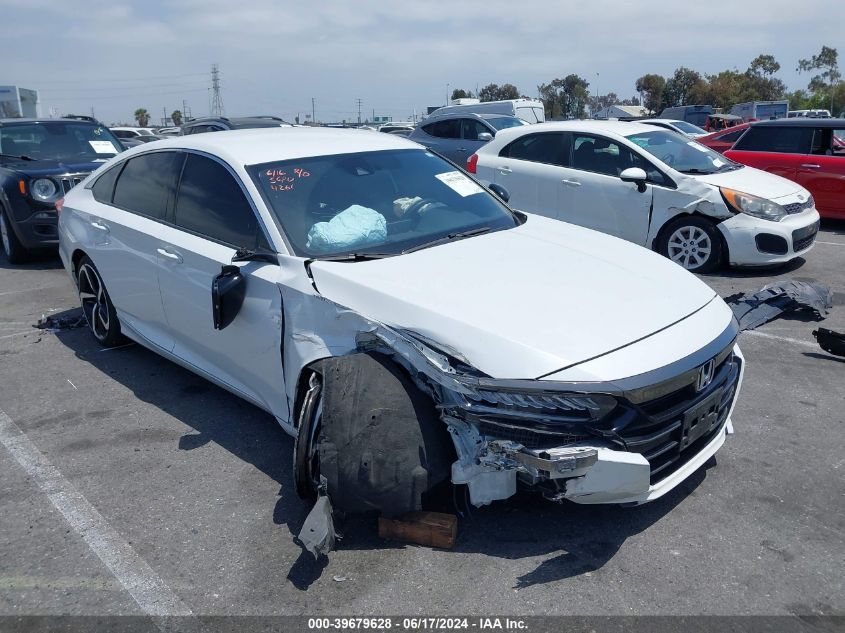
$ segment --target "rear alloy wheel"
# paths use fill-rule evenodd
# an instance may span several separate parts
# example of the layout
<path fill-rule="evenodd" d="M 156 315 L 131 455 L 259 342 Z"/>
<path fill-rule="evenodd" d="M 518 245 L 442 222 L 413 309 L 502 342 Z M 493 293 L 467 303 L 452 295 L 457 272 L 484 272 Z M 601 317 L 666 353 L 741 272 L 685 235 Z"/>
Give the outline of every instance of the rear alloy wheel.
<path fill-rule="evenodd" d="M 92 333 L 99 343 L 106 347 L 112 347 L 121 343 L 123 339 L 115 309 L 110 299 L 104 284 L 96 268 L 89 257 L 85 256 L 80 260 L 77 270 L 77 287 L 82 308 Z"/>
<path fill-rule="evenodd" d="M 7 218 L 5 209 L 0 206 L 0 245 L 9 263 L 14 264 L 25 263 L 29 254 L 28 250 L 22 245 L 10 224 Z"/>
<path fill-rule="evenodd" d="M 720 265 L 722 258 L 722 243 L 717 229 L 713 223 L 706 219 L 694 216 L 676 219 L 664 228 L 659 245 L 659 249 L 662 254 L 691 272 L 704 273 L 713 271 Z"/>

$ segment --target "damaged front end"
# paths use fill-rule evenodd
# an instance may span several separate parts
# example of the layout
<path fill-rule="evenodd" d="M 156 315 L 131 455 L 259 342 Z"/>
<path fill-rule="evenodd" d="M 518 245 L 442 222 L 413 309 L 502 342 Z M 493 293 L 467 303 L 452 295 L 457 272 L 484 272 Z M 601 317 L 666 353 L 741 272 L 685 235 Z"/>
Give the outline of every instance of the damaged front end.
<path fill-rule="evenodd" d="M 656 373 L 610 383 L 570 383 L 551 380 L 498 380 L 482 375 L 454 353 L 438 350 L 436 345 L 414 334 L 379 326 L 358 337 L 358 350 L 387 354 L 404 367 L 417 385 L 432 397 L 452 439 L 458 457 L 451 467 L 451 483 L 467 485 L 471 503 L 479 507 L 514 495 L 518 483 L 541 491 L 546 498 L 556 501 L 567 499 L 581 503 L 614 503 L 639 504 L 662 496 L 704 463 L 722 444 L 731 430 L 729 417 L 741 382 L 743 359 L 735 343 L 737 328 L 734 321 L 724 333 L 698 353 Z"/>

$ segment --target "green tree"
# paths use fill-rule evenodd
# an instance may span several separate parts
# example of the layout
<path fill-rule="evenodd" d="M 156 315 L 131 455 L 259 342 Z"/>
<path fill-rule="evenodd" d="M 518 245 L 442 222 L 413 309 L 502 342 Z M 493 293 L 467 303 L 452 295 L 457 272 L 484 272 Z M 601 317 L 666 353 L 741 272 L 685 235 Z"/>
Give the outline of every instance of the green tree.
<path fill-rule="evenodd" d="M 509 84 L 504 84 L 501 86 L 491 83 L 479 90 L 478 97 L 482 102 L 515 99 L 519 98 L 519 92 L 515 85 Z"/>
<path fill-rule="evenodd" d="M 134 117 L 140 127 L 145 127 L 148 125 L 150 116 L 147 110 L 143 108 L 138 108 L 134 113 Z"/>
<path fill-rule="evenodd" d="M 656 74 L 646 74 L 636 80 L 635 89 L 640 95 L 644 107 L 650 112 L 655 114 L 659 112 L 663 99 L 663 95 L 666 85 L 666 79 L 660 75 Z"/>
<path fill-rule="evenodd" d="M 797 70 L 801 72 L 821 71 L 810 80 L 809 87 L 810 91 L 817 94 L 827 90 L 830 100 L 830 108 L 832 115 L 834 111 L 834 94 L 836 85 L 841 81 L 842 77 L 838 67 L 838 49 L 822 46 L 821 52 L 809 59 L 799 59 Z"/>
<path fill-rule="evenodd" d="M 671 78 L 667 81 L 663 96 L 662 108 L 685 105 L 689 104 L 691 101 L 690 97 L 696 93 L 701 94 L 704 81 L 698 72 L 685 67 L 679 67 Z"/>
<path fill-rule="evenodd" d="M 749 67 L 745 72 L 747 96 L 742 100 L 775 100 L 782 99 L 786 92 L 786 87 L 782 81 L 773 76 L 781 67 L 772 55 L 761 54 L 750 63 Z"/>
<path fill-rule="evenodd" d="M 567 118 L 580 118 L 584 116 L 589 97 L 589 82 L 576 74 L 571 74 L 562 79 L 556 78 L 548 84 L 541 84 L 538 88 L 539 97 L 544 104 L 546 112 L 548 118 L 562 117 Z"/>
<path fill-rule="evenodd" d="M 587 102 L 591 115 L 595 116 L 598 111 L 615 104 L 619 102 L 618 96 L 615 93 L 611 92 L 605 95 L 599 95 L 589 96 Z"/>
<path fill-rule="evenodd" d="M 466 91 L 462 89 L 457 88 L 452 91 L 451 100 L 459 99 L 464 98 L 472 98 L 473 96 L 471 91 Z"/>
<path fill-rule="evenodd" d="M 170 117 L 172 121 L 175 126 L 180 126 L 182 123 L 183 115 L 181 111 L 177 109 L 171 113 Z"/>

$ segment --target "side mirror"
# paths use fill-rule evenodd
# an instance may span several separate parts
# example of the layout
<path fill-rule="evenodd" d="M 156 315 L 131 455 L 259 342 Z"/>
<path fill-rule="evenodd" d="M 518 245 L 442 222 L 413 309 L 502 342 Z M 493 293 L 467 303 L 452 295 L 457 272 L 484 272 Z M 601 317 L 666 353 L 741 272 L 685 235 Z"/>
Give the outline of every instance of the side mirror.
<path fill-rule="evenodd" d="M 477 139 L 478 141 L 487 142 L 491 141 L 493 138 L 493 134 L 492 134 L 488 132 L 483 132 L 478 134 Z"/>
<path fill-rule="evenodd" d="M 632 167 L 622 171 L 619 177 L 624 182 L 629 182 L 637 184 L 637 188 L 640 193 L 644 193 L 646 190 L 647 173 L 641 168 Z"/>
<path fill-rule="evenodd" d="M 214 329 L 221 330 L 231 324 L 237 315 L 244 301 L 246 285 L 246 279 L 241 273 L 239 267 L 232 265 L 224 265 L 219 275 L 212 280 L 212 309 Z"/>
<path fill-rule="evenodd" d="M 492 192 L 506 204 L 509 200 L 510 196 L 507 189 L 501 185 L 495 183 L 491 183 L 488 188 Z"/>

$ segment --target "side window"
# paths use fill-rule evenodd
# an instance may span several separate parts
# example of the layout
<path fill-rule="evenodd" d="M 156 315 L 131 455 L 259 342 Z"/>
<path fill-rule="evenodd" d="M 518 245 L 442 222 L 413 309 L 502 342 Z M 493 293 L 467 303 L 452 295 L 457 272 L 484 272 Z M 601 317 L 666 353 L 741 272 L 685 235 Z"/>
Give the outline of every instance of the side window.
<path fill-rule="evenodd" d="M 235 179 L 226 168 L 214 160 L 194 154 L 188 154 L 178 190 L 175 215 L 175 224 L 187 230 L 235 247 L 255 248 L 259 231 L 257 219 L 242 190 Z"/>
<path fill-rule="evenodd" d="M 99 202 L 111 205 L 115 187 L 115 183 L 121 171 L 123 164 L 121 163 L 105 172 L 99 177 L 91 188 L 93 197 Z"/>
<path fill-rule="evenodd" d="M 814 129 L 811 153 L 817 155 L 831 155 L 832 153 L 831 145 L 832 137 L 832 129 L 817 128 Z"/>
<path fill-rule="evenodd" d="M 649 181 L 658 184 L 665 184 L 665 176 L 643 157 L 620 144 L 604 137 L 579 134 L 574 135 L 572 168 L 617 177 L 626 169 L 633 167 L 637 167 L 646 171 Z"/>
<path fill-rule="evenodd" d="M 724 142 L 735 142 L 743 133 L 746 129 L 741 129 L 737 130 L 731 131 L 717 137 L 717 140 Z"/>
<path fill-rule="evenodd" d="M 505 147 L 500 151 L 500 156 L 516 159 L 565 167 L 569 165 L 569 144 L 570 134 L 557 132 L 530 134 L 520 137 Z"/>
<path fill-rule="evenodd" d="M 446 138 L 459 139 L 461 135 L 460 124 L 460 119 L 447 119 L 449 120 L 438 121 L 423 127 L 424 131 L 430 135 L 441 138 Z"/>
<path fill-rule="evenodd" d="M 127 161 L 125 166 L 119 176 L 114 191 L 113 204 L 127 210 L 156 219 L 165 219 L 168 203 L 171 198 L 183 155 L 175 152 L 155 152 L 140 155 Z"/>
<path fill-rule="evenodd" d="M 739 140 L 733 149 L 735 150 L 806 154 L 810 152 L 814 128 L 804 127 L 756 126 L 752 126 Z"/>
<path fill-rule="evenodd" d="M 461 119 L 462 138 L 466 140 L 478 140 L 478 135 L 482 133 L 492 133 L 485 125 L 478 121 L 473 119 Z"/>

